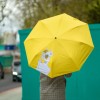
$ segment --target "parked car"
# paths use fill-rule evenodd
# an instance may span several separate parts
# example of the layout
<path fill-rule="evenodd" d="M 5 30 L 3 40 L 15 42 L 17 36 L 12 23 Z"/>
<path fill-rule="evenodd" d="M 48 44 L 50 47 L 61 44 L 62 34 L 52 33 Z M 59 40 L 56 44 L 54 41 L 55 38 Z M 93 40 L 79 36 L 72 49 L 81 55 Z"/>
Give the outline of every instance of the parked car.
<path fill-rule="evenodd" d="M 0 79 L 4 79 L 4 72 L 2 63 L 0 61 Z"/>
<path fill-rule="evenodd" d="M 12 80 L 13 82 L 17 81 L 21 81 L 22 79 L 21 68 L 21 64 L 20 60 L 14 60 L 12 64 Z"/>

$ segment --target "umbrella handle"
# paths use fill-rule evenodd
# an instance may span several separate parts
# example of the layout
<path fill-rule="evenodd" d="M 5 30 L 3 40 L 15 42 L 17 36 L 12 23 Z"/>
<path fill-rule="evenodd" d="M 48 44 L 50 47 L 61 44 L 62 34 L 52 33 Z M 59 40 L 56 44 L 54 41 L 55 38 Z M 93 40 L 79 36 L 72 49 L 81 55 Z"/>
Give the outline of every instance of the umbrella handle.
<path fill-rule="evenodd" d="M 65 74 L 64 77 L 66 78 L 70 78 L 72 75 L 72 73 L 67 73 L 69 74 Z"/>

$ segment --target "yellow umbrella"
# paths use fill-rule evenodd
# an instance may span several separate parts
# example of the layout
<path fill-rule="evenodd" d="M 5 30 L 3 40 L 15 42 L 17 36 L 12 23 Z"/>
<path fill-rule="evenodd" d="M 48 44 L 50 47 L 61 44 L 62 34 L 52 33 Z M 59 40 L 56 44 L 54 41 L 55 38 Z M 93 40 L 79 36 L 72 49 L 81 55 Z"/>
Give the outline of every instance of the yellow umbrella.
<path fill-rule="evenodd" d="M 66 14 L 63 14 L 42 20 L 39 21 L 28 36 L 24 42 L 27 57 L 30 68 L 31 67 L 52 78 L 55 77 L 62 75 L 80 70 L 80 69 L 87 58 L 93 49 L 94 47 L 91 37 L 88 24 L 81 21 Z"/>

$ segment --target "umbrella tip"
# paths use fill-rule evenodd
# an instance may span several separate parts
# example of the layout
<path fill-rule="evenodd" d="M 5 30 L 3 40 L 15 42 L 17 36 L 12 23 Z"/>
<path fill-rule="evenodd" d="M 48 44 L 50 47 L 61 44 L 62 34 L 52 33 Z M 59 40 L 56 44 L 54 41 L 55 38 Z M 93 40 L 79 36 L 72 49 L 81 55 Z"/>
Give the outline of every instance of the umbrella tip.
<path fill-rule="evenodd" d="M 57 39 L 57 37 L 54 38 Z"/>

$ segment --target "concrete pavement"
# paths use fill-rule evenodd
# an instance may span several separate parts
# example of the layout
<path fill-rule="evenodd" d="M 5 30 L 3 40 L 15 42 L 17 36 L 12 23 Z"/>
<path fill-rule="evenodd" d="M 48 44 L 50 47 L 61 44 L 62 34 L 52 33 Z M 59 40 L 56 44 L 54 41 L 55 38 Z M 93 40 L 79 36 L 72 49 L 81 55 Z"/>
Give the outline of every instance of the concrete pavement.
<path fill-rule="evenodd" d="M 0 93 L 5 91 L 11 89 L 18 87 L 22 86 L 21 85 L 21 82 L 13 82 L 12 79 L 12 74 L 10 72 L 9 74 L 5 74 L 5 78 L 4 79 L 0 79 Z"/>
<path fill-rule="evenodd" d="M 16 88 L 13 88 L 15 89 L 8 90 L 4 92 L 0 93 L 0 100 L 23 100 L 21 99 L 22 97 L 22 88 L 20 87 Z"/>

